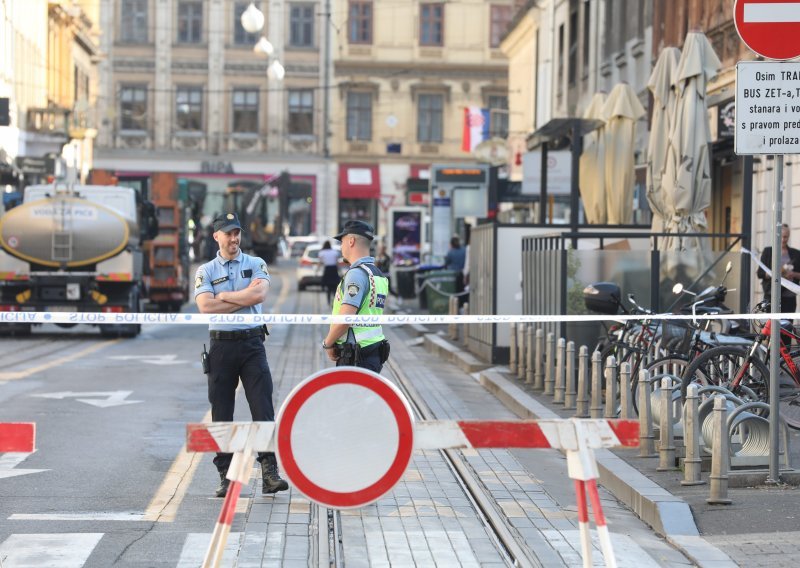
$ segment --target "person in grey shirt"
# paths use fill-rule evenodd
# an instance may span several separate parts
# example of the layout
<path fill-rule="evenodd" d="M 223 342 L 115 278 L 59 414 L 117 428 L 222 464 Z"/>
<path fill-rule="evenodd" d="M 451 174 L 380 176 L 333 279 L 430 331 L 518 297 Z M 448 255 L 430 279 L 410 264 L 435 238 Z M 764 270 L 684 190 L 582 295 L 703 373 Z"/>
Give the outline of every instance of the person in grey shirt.
<path fill-rule="evenodd" d="M 244 254 L 240 248 L 242 230 L 237 215 L 230 213 L 216 218 L 213 223 L 213 237 L 219 247 L 216 257 L 198 268 L 195 280 L 195 300 L 201 313 L 219 315 L 219 321 L 210 325 L 210 349 L 204 364 L 204 371 L 208 376 L 208 396 L 214 422 L 231 422 L 234 416 L 236 389 L 241 378 L 253 421 L 274 421 L 274 409 L 272 401 L 273 384 L 264 346 L 266 329 L 261 325 L 238 323 L 233 317 L 225 318 L 229 314 L 260 314 L 269 289 L 269 276 L 266 263 L 262 259 Z M 274 493 L 288 489 L 288 483 L 280 478 L 275 453 L 260 452 L 258 456 L 262 471 L 262 493 Z M 233 455 L 229 453 L 218 453 L 213 461 L 220 475 L 220 485 L 216 491 L 216 497 L 225 497 L 229 486 L 227 472 Z"/>

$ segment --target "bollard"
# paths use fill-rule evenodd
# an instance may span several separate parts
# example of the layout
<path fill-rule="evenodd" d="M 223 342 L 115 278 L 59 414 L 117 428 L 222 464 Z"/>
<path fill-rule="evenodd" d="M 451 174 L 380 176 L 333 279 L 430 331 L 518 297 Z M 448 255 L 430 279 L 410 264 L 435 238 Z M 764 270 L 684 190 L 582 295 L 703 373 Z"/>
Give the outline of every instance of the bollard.
<path fill-rule="evenodd" d="M 651 411 L 650 388 L 650 378 L 649 373 L 646 369 L 642 369 L 639 373 L 638 389 L 639 401 L 639 430 L 640 434 L 639 457 L 655 457 L 655 449 Z"/>
<path fill-rule="evenodd" d="M 449 296 L 449 308 L 448 312 L 450 316 L 458 315 L 458 296 Z M 451 340 L 456 340 L 458 336 L 457 324 L 453 322 L 448 325 L 448 334 Z"/>
<path fill-rule="evenodd" d="M 616 416 L 617 400 L 617 362 L 615 356 L 609 356 L 606 366 L 605 373 L 605 407 L 604 418 L 613 418 Z"/>
<path fill-rule="evenodd" d="M 526 367 L 527 359 L 525 335 L 527 326 L 520 322 L 517 326 L 517 346 L 518 350 L 517 361 L 517 377 L 524 381 L 526 376 Z"/>
<path fill-rule="evenodd" d="M 684 465 L 684 480 L 681 481 L 681 485 L 689 486 L 702 484 L 706 483 L 701 478 L 700 437 L 700 427 L 698 419 L 699 402 L 698 387 L 696 384 L 689 384 L 687 390 L 687 395 L 683 413 L 684 421 L 684 442 L 686 450 L 686 454 L 683 461 Z"/>
<path fill-rule="evenodd" d="M 555 338 L 553 332 L 548 332 L 546 340 L 545 350 L 545 366 L 544 389 L 544 395 L 553 395 L 555 368 Z"/>
<path fill-rule="evenodd" d="M 559 338 L 556 357 L 556 365 L 555 382 L 553 402 L 557 404 L 564 404 L 565 384 L 565 369 L 566 347 L 566 342 L 564 338 Z"/>
<path fill-rule="evenodd" d="M 532 325 L 528 325 L 527 328 L 526 338 L 527 348 L 526 347 L 527 357 L 526 373 L 525 382 L 528 384 L 533 384 L 535 375 L 534 370 L 534 331 Z"/>
<path fill-rule="evenodd" d="M 600 353 L 596 350 L 592 355 L 592 386 L 591 399 L 590 418 L 602 418 L 602 413 L 603 409 L 602 402 L 602 362 Z"/>
<path fill-rule="evenodd" d="M 589 418 L 588 400 L 589 374 L 589 358 L 587 346 L 581 346 L 579 352 L 578 383 L 576 401 L 576 410 L 575 417 L 580 418 Z"/>
<path fill-rule="evenodd" d="M 510 339 L 509 362 L 509 367 L 511 374 L 516 374 L 517 366 L 517 348 L 516 344 L 517 342 L 516 323 L 511 322 L 510 327 Z"/>
<path fill-rule="evenodd" d="M 571 341 L 567 343 L 566 352 L 565 377 L 565 386 L 564 409 L 575 409 L 576 389 L 575 360 L 575 343 Z"/>
<path fill-rule="evenodd" d="M 544 390 L 544 373 L 543 375 L 545 353 L 544 348 L 544 331 L 540 328 L 536 330 L 535 339 L 535 356 L 534 385 L 534 389 L 539 390 Z"/>
<path fill-rule="evenodd" d="M 656 471 L 671 471 L 675 469 L 675 463 L 676 451 L 674 441 L 672 391 L 672 381 L 668 376 L 661 379 L 661 392 L 660 390 L 661 401 L 659 429 L 660 438 L 659 447 L 659 465 Z"/>
<path fill-rule="evenodd" d="M 458 326 L 460 331 L 461 336 L 461 340 L 464 345 L 467 345 L 468 339 L 468 334 L 469 324 L 462 324 L 464 325 Z M 462 306 L 461 311 L 462 315 L 469 315 L 469 305 L 470 304 L 466 303 Z"/>
<path fill-rule="evenodd" d="M 730 458 L 729 449 L 729 439 L 727 429 L 727 406 L 725 397 L 721 395 L 714 395 L 713 420 L 714 427 L 713 436 L 713 447 L 710 480 L 710 496 L 706 501 L 710 504 L 730 504 L 732 500 L 728 499 L 728 474 Z"/>
<path fill-rule="evenodd" d="M 631 367 L 629 362 L 623 362 L 620 366 L 620 371 L 619 375 L 620 379 L 620 419 L 631 419 L 633 416 L 633 407 L 631 398 L 632 394 L 631 383 Z"/>

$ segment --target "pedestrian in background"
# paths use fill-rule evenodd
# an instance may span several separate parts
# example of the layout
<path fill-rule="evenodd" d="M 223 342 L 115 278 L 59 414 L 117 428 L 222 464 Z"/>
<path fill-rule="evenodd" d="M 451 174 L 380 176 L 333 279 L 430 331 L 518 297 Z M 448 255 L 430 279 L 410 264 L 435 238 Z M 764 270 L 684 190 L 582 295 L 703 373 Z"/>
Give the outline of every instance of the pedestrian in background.
<path fill-rule="evenodd" d="M 388 294 L 388 280 L 375 264 L 375 258 L 370 255 L 370 244 L 374 237 L 374 231 L 371 225 L 362 221 L 347 221 L 341 232 L 333 238 L 341 242 L 341 253 L 350 266 L 336 290 L 332 311 L 332 315 L 382 315 Z M 322 345 L 330 360 L 336 362 L 337 366 L 357 366 L 379 373 L 389 356 L 389 344 L 384 335 L 380 324 L 351 325 L 346 323 L 332 323 Z"/>
<path fill-rule="evenodd" d="M 327 303 L 330 303 L 340 280 L 340 275 L 338 269 L 338 265 L 340 253 L 332 248 L 330 241 L 326 240 L 318 254 L 319 261 L 323 264 L 323 271 L 321 281 L 322 286 L 326 294 Z"/>
<path fill-rule="evenodd" d="M 781 276 L 796 284 L 800 284 L 800 250 L 788 246 L 790 231 L 789 226 L 783 223 L 781 237 Z M 780 306 L 772 306 L 782 312 L 796 312 L 796 297 L 795 293 L 782 286 L 781 289 Z M 757 275 L 761 280 L 765 299 L 769 300 L 771 296 L 771 279 L 760 266 L 757 271 Z M 772 246 L 764 247 L 761 257 L 761 263 L 771 269 L 772 263 Z"/>
<path fill-rule="evenodd" d="M 210 325 L 210 350 L 202 354 L 203 369 L 208 378 L 208 398 L 211 402 L 212 422 L 231 422 L 234 416 L 236 389 L 241 379 L 253 421 L 274 421 L 274 410 L 272 400 L 273 384 L 264 346 L 266 327 L 257 325 L 216 323 Z M 229 213 L 213 220 L 213 238 L 219 246 L 216 258 L 200 266 L 195 277 L 195 300 L 202 314 L 260 314 L 269 289 L 270 277 L 263 259 L 244 254 L 240 248 L 242 229 L 237 216 Z M 258 457 L 262 472 L 262 493 L 273 493 L 289 489 L 287 482 L 280 478 L 275 453 L 259 452 Z M 220 485 L 216 491 L 216 497 L 225 497 L 230 482 L 226 476 L 233 455 L 229 453 L 217 453 L 213 461 L 220 476 Z"/>
<path fill-rule="evenodd" d="M 458 236 L 453 236 L 450 242 L 450 248 L 446 254 L 445 259 L 445 270 L 456 271 L 455 280 L 455 290 L 459 298 L 459 304 L 463 305 L 462 296 L 464 289 L 464 270 L 466 262 L 466 249 L 462 246 Z"/>

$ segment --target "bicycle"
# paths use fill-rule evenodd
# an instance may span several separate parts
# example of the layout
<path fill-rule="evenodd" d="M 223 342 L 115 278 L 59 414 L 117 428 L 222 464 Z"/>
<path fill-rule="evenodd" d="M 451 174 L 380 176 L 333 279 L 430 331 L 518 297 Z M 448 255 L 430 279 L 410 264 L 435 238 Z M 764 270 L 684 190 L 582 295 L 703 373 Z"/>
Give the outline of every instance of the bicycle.
<path fill-rule="evenodd" d="M 687 368 L 682 377 L 681 388 L 681 399 L 685 400 L 689 383 L 723 386 L 739 397 L 748 400 L 769 401 L 769 348 L 772 320 L 766 320 L 749 347 L 723 346 L 712 348 L 697 357 Z M 790 323 L 783 319 L 781 326 L 779 381 L 779 412 L 789 427 L 800 430 L 800 369 L 795 359 L 800 359 L 800 349 L 790 350 L 791 340 L 800 341 L 800 336 L 795 333 Z M 755 312 L 763 312 L 770 305 L 764 300 L 756 308 Z"/>

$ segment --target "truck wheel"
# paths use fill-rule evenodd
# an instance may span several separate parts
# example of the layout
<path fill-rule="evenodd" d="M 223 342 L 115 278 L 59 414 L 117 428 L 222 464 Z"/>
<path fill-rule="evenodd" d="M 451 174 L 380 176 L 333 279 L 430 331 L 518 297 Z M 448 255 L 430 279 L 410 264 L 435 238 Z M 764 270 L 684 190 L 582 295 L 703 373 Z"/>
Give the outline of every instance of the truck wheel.
<path fill-rule="evenodd" d="M 9 324 L 0 324 L 0 336 L 11 336 L 22 337 L 31 335 L 32 324 L 22 323 L 13 323 Z"/>

